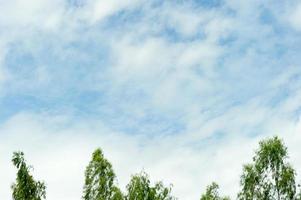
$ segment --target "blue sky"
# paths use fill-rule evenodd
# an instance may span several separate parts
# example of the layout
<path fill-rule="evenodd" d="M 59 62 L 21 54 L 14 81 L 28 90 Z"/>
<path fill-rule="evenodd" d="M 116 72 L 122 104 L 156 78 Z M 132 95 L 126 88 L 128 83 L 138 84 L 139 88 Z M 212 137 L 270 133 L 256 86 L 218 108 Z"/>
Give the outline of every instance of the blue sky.
<path fill-rule="evenodd" d="M 0 175 L 0 199 L 8 199 L 10 195 L 10 184 L 14 179 L 14 170 L 9 162 L 12 151 L 20 149 L 25 151 L 29 161 L 34 163 L 36 175 L 48 183 L 48 200 L 80 199 L 83 180 L 83 171 L 93 149 L 100 146 L 112 162 L 118 177 L 118 182 L 123 189 L 132 174 L 144 169 L 155 179 L 174 184 L 174 194 L 182 199 L 198 199 L 201 193 L 212 180 L 220 183 L 222 192 L 235 196 L 242 164 L 248 162 L 259 140 L 272 135 L 280 135 L 289 147 L 292 163 L 300 170 L 301 162 L 297 155 L 300 150 L 301 134 L 300 120 L 301 106 L 301 1 L 247 0 L 186 1 L 102 0 L 70 0 L 66 1 L 56 0 L 14 0 L 8 1 L 0 0 L 0 161 L 8 173 Z M 64 181 L 64 188 L 56 186 Z"/>

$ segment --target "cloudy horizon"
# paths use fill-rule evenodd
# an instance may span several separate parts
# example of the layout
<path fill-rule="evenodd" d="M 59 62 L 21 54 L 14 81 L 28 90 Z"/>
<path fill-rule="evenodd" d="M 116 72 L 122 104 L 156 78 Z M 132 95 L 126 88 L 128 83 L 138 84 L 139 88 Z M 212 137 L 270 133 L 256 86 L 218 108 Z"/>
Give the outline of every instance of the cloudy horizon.
<path fill-rule="evenodd" d="M 283 139 L 288 148 L 289 158 L 297 173 L 297 183 L 301 182 L 301 161 L 300 157 L 301 127 L 301 3 L 297 0 L 286 2 L 271 0 L 264 1 L 254 0 L 199 0 L 178 1 L 136 0 L 26 0 L 0 0 L 0 190 L 0 199 L 11 199 L 11 185 L 14 181 L 16 172 L 11 162 L 12 151 L 23 150 L 29 164 L 33 165 L 35 178 L 46 181 L 48 200 L 81 200 L 84 178 L 84 171 L 94 150 L 99 147 L 103 149 L 105 155 L 112 164 L 117 176 L 119 186 L 123 192 L 132 175 L 143 170 L 147 172 L 153 182 L 162 180 L 166 184 L 173 184 L 173 194 L 180 199 L 187 200 L 199 199 L 206 186 L 213 181 L 218 182 L 222 194 L 235 198 L 239 188 L 239 179 L 242 172 L 242 165 L 250 161 L 260 140 L 276 135 Z"/>

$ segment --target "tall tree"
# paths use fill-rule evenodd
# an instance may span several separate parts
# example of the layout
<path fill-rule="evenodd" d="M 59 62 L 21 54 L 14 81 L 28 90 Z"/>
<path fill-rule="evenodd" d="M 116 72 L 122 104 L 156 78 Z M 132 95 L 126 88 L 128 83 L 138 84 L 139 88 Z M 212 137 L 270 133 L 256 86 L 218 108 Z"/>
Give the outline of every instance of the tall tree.
<path fill-rule="evenodd" d="M 150 181 L 148 175 L 144 172 L 139 173 L 141 174 L 137 174 L 133 176 L 130 182 L 127 186 L 127 190 L 128 192 L 126 198 L 126 200 L 172 200 L 176 199 L 171 195 L 171 187 L 165 187 L 162 182 L 158 182 L 153 186 L 150 185 Z"/>
<path fill-rule="evenodd" d="M 264 140 L 259 143 L 259 149 L 255 152 L 255 156 L 253 158 L 253 163 L 245 165 L 243 169 L 243 173 L 241 177 L 241 190 L 237 197 L 241 200 L 291 200 L 296 199 L 296 190 L 295 175 L 295 171 L 287 161 L 288 156 L 287 149 L 284 145 L 282 141 L 277 137 L 275 137 L 270 139 Z"/>
<path fill-rule="evenodd" d="M 200 200 L 230 200 L 230 198 L 228 197 L 220 197 L 220 196 L 218 191 L 219 187 L 217 183 L 213 182 L 211 185 L 207 186 L 206 191 L 206 193 L 201 196 Z"/>
<path fill-rule="evenodd" d="M 85 174 L 85 180 L 84 191 L 83 200 L 123 200 L 123 194 L 115 184 L 115 177 L 116 177 L 111 164 L 104 156 L 101 149 L 98 149 L 93 152 L 92 159 L 86 169 Z"/>
<path fill-rule="evenodd" d="M 45 199 L 46 197 L 46 187 L 44 183 L 39 181 L 35 181 L 33 177 L 30 173 L 30 169 L 33 167 L 27 166 L 26 162 L 24 158 L 24 153 L 22 152 L 14 152 L 13 155 L 12 161 L 15 166 L 16 166 L 18 170 L 17 174 L 16 183 L 15 183 L 11 186 L 13 191 L 12 196 L 14 200 L 38 200 Z"/>

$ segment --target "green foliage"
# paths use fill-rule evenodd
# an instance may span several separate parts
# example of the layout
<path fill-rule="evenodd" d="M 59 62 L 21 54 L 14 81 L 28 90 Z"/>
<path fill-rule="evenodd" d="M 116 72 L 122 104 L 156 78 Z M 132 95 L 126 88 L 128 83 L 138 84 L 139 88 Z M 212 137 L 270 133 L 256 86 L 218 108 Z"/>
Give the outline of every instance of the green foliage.
<path fill-rule="evenodd" d="M 113 195 L 111 200 L 124 200 L 125 199 L 124 195 L 118 187 L 114 186 L 113 191 Z"/>
<path fill-rule="evenodd" d="M 230 198 L 228 197 L 220 197 L 219 193 L 218 191 L 219 187 L 217 183 L 213 182 L 211 185 L 207 186 L 206 193 L 201 196 L 200 200 L 230 200 Z"/>
<path fill-rule="evenodd" d="M 12 161 L 13 163 L 17 168 L 18 169 L 16 181 L 11 187 L 12 187 L 13 192 L 12 196 L 14 200 L 38 200 L 45 199 L 46 197 L 46 187 L 44 183 L 39 181 L 35 181 L 32 175 L 30 175 L 30 166 L 27 166 L 26 162 L 24 158 L 24 153 L 22 152 L 14 152 L 13 155 Z"/>
<path fill-rule="evenodd" d="M 113 170 L 112 166 L 109 161 L 105 159 L 101 149 L 98 149 L 93 152 L 92 159 L 86 169 L 85 174 L 85 179 L 84 192 L 83 199 L 86 200 L 120 200 L 124 199 L 121 192 L 115 184 L 115 174 Z"/>
<path fill-rule="evenodd" d="M 241 177 L 241 190 L 238 196 L 239 199 L 244 200 L 292 200 L 296 198 L 295 172 L 289 163 L 286 162 L 287 157 L 287 149 L 284 145 L 282 141 L 277 137 L 275 137 L 270 139 L 264 140 L 259 143 L 259 148 L 256 152 L 253 158 L 253 163 L 245 165 L 243 169 L 243 174 Z"/>
<path fill-rule="evenodd" d="M 259 148 L 255 152 L 252 163 L 244 165 L 240 182 L 241 188 L 238 196 L 238 200 L 301 200 L 301 185 L 296 186 L 295 180 L 296 172 L 287 161 L 288 156 L 287 149 L 278 137 L 275 137 L 270 139 L 264 140 L 259 143 Z M 165 187 L 161 181 L 151 185 L 148 175 L 144 172 L 134 175 L 126 187 L 127 191 L 126 195 L 122 193 L 120 189 L 116 186 L 116 177 L 111 164 L 104 156 L 101 149 L 97 149 L 92 153 L 92 158 L 87 167 L 85 173 L 85 181 L 83 195 L 83 200 L 175 200 L 176 198 L 171 195 L 171 186 Z M 46 198 L 46 187 L 44 183 L 39 181 L 35 181 L 30 172 L 31 167 L 26 164 L 23 152 L 14 152 L 12 160 L 13 164 L 18 169 L 16 181 L 11 187 L 13 191 L 12 196 L 13 200 L 41 200 Z M 219 193 L 219 185 L 214 182 L 206 188 L 206 192 L 201 196 L 200 200 L 230 200 L 230 197 L 221 197 Z"/>
<path fill-rule="evenodd" d="M 160 182 L 156 183 L 153 187 L 150 185 L 150 181 L 148 176 L 146 173 L 142 172 L 139 174 L 137 174 L 133 176 L 130 182 L 127 186 L 127 190 L 128 192 L 126 198 L 128 200 L 174 200 L 175 198 L 171 196 L 171 187 L 165 187 L 162 182 Z"/>

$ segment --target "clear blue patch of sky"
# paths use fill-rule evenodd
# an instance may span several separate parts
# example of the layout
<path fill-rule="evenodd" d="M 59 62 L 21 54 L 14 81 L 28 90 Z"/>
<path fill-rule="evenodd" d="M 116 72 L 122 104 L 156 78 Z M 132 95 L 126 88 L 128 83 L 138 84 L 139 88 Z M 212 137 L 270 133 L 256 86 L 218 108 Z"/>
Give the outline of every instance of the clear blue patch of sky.
<path fill-rule="evenodd" d="M 0 111 L 1 109 L 0 116 L 0 122 L 3 121 L 17 113 L 18 113 L 23 110 L 34 110 L 38 107 L 46 106 L 41 104 L 40 104 L 34 100 L 34 97 L 30 96 L 25 96 L 19 95 L 21 96 L 6 96 L 1 98 L 0 103 Z"/>

